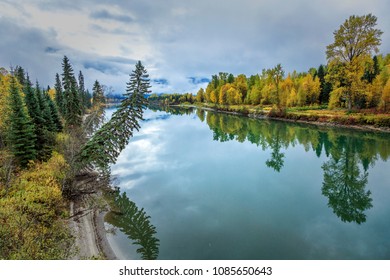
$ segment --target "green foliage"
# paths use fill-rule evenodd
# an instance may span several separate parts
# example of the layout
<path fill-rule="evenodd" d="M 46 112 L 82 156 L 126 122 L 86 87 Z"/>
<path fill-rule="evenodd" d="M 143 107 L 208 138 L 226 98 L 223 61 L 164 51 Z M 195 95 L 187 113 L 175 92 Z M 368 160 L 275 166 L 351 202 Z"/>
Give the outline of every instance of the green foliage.
<path fill-rule="evenodd" d="M 10 147 L 12 152 L 19 163 L 22 167 L 26 167 L 28 163 L 36 158 L 36 151 L 35 144 L 36 136 L 34 132 L 34 126 L 29 115 L 28 115 L 26 107 L 18 88 L 16 79 L 12 76 L 9 90 L 10 94 L 9 105 L 10 103 L 10 113 L 9 118 L 10 126 L 8 132 L 8 143 Z"/>
<path fill-rule="evenodd" d="M 372 52 L 379 52 L 378 48 L 381 42 L 380 37 L 383 32 L 375 28 L 377 19 L 374 15 L 369 14 L 364 16 L 350 16 L 339 29 L 334 32 L 334 43 L 327 46 L 326 52 L 330 67 L 336 67 L 337 71 L 331 71 L 331 78 L 337 82 L 334 88 L 341 87 L 345 88 L 341 97 L 344 99 L 349 110 L 356 105 L 356 101 L 361 93 L 364 89 L 364 83 L 361 81 L 365 71 L 366 62 L 370 60 Z M 332 91 L 336 93 L 340 93 L 340 91 Z"/>
<path fill-rule="evenodd" d="M 64 96 L 62 88 L 62 85 L 59 74 L 57 73 L 56 72 L 55 85 L 55 101 L 59 111 L 62 116 L 65 116 L 65 103 Z"/>
<path fill-rule="evenodd" d="M 364 191 L 368 181 L 368 174 L 366 171 L 362 173 L 359 169 L 358 164 L 358 159 L 356 155 L 351 149 L 352 145 L 348 145 L 342 152 L 341 154 L 325 163 L 322 167 L 324 171 L 324 178 L 322 190 L 322 194 L 328 198 L 328 204 L 333 210 L 336 215 L 344 222 L 355 222 L 358 224 L 364 223 L 366 219 L 365 211 L 372 207 L 371 191 Z"/>
<path fill-rule="evenodd" d="M 118 156 L 128 143 L 129 140 L 133 135 L 134 130 L 139 130 L 140 127 L 139 122 L 142 118 L 144 108 L 147 103 L 145 96 L 149 91 L 150 84 L 147 72 L 141 62 L 138 62 L 135 69 L 130 76 L 130 80 L 127 84 L 127 89 L 125 97 L 117 111 L 113 113 L 111 120 L 103 125 L 84 146 L 81 151 L 78 158 L 79 164 L 83 165 L 94 164 L 103 171 L 109 167 L 109 164 L 115 163 Z"/>
<path fill-rule="evenodd" d="M 97 80 L 94 83 L 92 91 L 93 105 L 100 104 L 105 104 L 105 99 L 104 92 L 103 88 Z"/>
<path fill-rule="evenodd" d="M 45 101 L 48 106 L 48 110 L 50 114 L 50 117 L 52 121 L 52 126 L 48 127 L 48 130 L 52 132 L 61 132 L 63 128 L 63 127 L 59 113 L 57 108 L 53 101 L 50 97 L 46 91 L 44 94 Z"/>
<path fill-rule="evenodd" d="M 14 179 L 9 190 L 5 192 L 0 183 L 0 259 L 36 260 L 49 259 L 66 259 L 72 253 L 70 249 L 73 242 L 67 223 L 62 219 L 67 215 L 66 204 L 61 195 L 61 185 L 64 178 L 67 167 L 63 157 L 55 153 L 52 158 L 46 163 L 32 165 L 29 169 L 21 172 L 18 177 Z"/>
<path fill-rule="evenodd" d="M 73 69 L 68 58 L 64 56 L 62 64 L 63 71 L 62 76 L 62 81 L 64 101 L 64 111 L 65 115 L 64 115 L 66 122 L 67 126 L 72 127 L 79 127 L 81 124 L 81 120 L 82 108 L 80 102 L 79 92 L 77 82 L 73 72 Z"/>
<path fill-rule="evenodd" d="M 81 71 L 79 71 L 78 80 L 78 89 L 80 104 L 80 106 L 82 114 L 83 114 L 87 111 L 85 110 L 90 107 L 90 102 L 89 102 L 85 87 L 84 81 L 84 77 Z"/>

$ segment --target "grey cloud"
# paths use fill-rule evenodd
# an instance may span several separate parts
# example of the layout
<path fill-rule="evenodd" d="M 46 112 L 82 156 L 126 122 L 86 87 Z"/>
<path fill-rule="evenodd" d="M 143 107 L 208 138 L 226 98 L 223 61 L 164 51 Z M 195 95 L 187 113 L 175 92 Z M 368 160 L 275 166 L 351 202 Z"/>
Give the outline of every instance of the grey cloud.
<path fill-rule="evenodd" d="M 111 63 L 95 61 L 86 61 L 83 63 L 83 67 L 86 69 L 92 69 L 96 70 L 105 74 L 115 75 L 120 73 L 121 71 Z"/>
<path fill-rule="evenodd" d="M 154 66 L 151 72 L 155 77 L 164 77 L 170 84 L 156 83 L 154 88 L 176 92 L 196 91 L 202 84 L 202 79 L 222 71 L 237 74 L 243 73 L 248 75 L 258 73 L 264 68 L 269 68 L 281 63 L 286 72 L 296 71 L 306 71 L 311 67 L 315 67 L 326 62 L 325 53 L 326 46 L 333 41 L 333 32 L 352 14 L 360 15 L 372 13 L 378 17 L 378 27 L 383 30 L 381 53 L 390 53 L 390 18 L 387 14 L 390 9 L 390 1 L 384 0 L 365 1 L 361 0 L 330 0 L 325 2 L 318 0 L 296 0 L 288 2 L 281 0 L 266 1 L 250 0 L 195 0 L 191 1 L 173 0 L 158 1 L 152 0 L 137 1 L 133 0 L 89 0 L 76 2 L 55 0 L 35 0 L 39 8 L 51 9 L 65 13 L 75 10 L 82 11 L 93 20 L 90 30 L 91 34 L 101 32 L 118 35 L 112 42 L 102 42 L 102 44 L 116 44 L 120 46 L 125 57 L 97 56 L 74 52 L 74 59 L 80 67 L 85 66 L 92 73 L 117 82 L 117 75 L 130 72 L 135 62 L 128 56 L 136 58 L 137 54 L 131 43 L 136 41 L 149 42 L 152 53 L 143 63 Z M 43 31 L 33 30 L 32 35 L 25 32 L 8 30 L 2 24 L 0 47 L 1 64 L 9 65 L 9 58 L 14 58 L 12 63 L 17 65 L 16 58 L 22 61 L 31 61 L 31 65 L 39 65 L 38 61 L 48 69 L 50 63 L 57 67 L 61 62 L 52 60 L 71 50 L 73 46 L 58 46 L 53 43 L 56 37 Z M 111 12 L 110 6 L 121 8 L 119 13 Z M 49 51 L 51 58 L 41 56 L 45 51 Z M 24 0 L 12 0 L 22 6 Z M 13 22 L 22 22 L 17 18 Z"/>
<path fill-rule="evenodd" d="M 136 60 L 122 57 L 92 57 L 82 62 L 82 66 L 86 69 L 93 69 L 102 73 L 110 75 L 127 75 L 130 71 L 137 61 Z"/>
<path fill-rule="evenodd" d="M 209 83 L 210 81 L 210 79 L 205 77 L 188 77 L 188 79 L 191 83 L 196 85 L 199 84 Z"/>
<path fill-rule="evenodd" d="M 166 79 L 160 78 L 162 79 L 153 79 L 152 82 L 159 85 L 169 85 L 169 83 L 167 79 Z"/>
<path fill-rule="evenodd" d="M 58 52 L 61 50 L 58 48 L 56 48 L 48 46 L 48 47 L 45 48 L 45 52 L 48 53 L 49 53 L 53 54 Z"/>
<path fill-rule="evenodd" d="M 53 34 L 49 32 L 44 32 L 34 28 L 28 28 L 17 25 L 13 20 L 0 17 L 0 26 L 3 26 L 0 30 L 0 57 L 0 66 L 7 68 L 11 66 L 20 65 L 28 72 L 32 80 L 38 79 L 43 86 L 51 84 L 54 79 L 54 76 L 60 66 L 60 60 L 61 55 L 57 57 L 52 51 L 59 49 L 54 42 Z M 55 55 L 47 56 L 48 51 Z"/>
<path fill-rule="evenodd" d="M 133 18 L 127 15 L 121 14 L 114 14 L 108 11 L 108 10 L 103 9 L 101 10 L 90 13 L 90 17 L 95 19 L 110 20 L 118 21 L 126 23 L 132 22 L 133 20 Z"/>

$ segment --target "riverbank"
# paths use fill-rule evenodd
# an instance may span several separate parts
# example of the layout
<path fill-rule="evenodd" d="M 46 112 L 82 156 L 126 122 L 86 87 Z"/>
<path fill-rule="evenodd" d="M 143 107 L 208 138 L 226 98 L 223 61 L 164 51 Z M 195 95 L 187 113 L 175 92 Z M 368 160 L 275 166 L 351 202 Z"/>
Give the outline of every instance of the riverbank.
<path fill-rule="evenodd" d="M 380 113 L 376 114 L 371 112 L 365 111 L 350 112 L 346 110 L 331 110 L 321 107 L 314 107 L 292 108 L 280 110 L 270 107 L 263 107 L 247 105 L 236 105 L 232 106 L 224 105 L 218 105 L 202 103 L 198 104 L 185 104 L 175 105 L 173 106 L 189 107 L 243 116 L 259 119 L 269 119 L 303 123 L 325 126 L 340 127 L 371 131 L 390 133 L 390 114 Z"/>
<path fill-rule="evenodd" d="M 97 186 L 98 173 L 88 169 L 88 171 L 80 174 L 76 184 L 85 191 L 71 202 L 69 203 L 70 213 L 69 225 L 76 241 L 74 243 L 76 254 L 71 258 L 80 260 L 85 259 L 105 259 L 114 260 L 118 258 L 112 249 L 107 239 L 107 232 L 104 223 L 104 217 L 110 210 L 110 208 L 103 196 L 104 190 L 100 188 L 95 191 L 87 191 Z"/>

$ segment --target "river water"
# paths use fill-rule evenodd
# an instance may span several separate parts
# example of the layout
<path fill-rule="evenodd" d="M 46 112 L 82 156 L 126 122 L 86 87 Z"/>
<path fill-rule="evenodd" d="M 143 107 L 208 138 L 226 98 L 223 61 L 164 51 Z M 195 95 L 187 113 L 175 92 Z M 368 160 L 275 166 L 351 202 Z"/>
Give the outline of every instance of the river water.
<path fill-rule="evenodd" d="M 390 134 L 375 133 L 266 120 L 256 120 L 243 117 L 197 110 L 186 110 L 154 111 L 147 109 L 144 114 L 141 130 L 135 134 L 112 168 L 112 172 L 124 197 L 118 203 L 130 209 L 128 215 L 109 215 L 106 224 L 113 232 L 107 236 L 110 243 L 120 259 L 154 258 L 172 260 L 251 259 L 390 259 Z"/>

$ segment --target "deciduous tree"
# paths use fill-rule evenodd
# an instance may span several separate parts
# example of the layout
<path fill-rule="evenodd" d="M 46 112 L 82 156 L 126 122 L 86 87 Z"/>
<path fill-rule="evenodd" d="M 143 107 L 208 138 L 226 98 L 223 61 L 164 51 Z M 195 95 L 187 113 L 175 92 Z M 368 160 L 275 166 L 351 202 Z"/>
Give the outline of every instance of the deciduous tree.
<path fill-rule="evenodd" d="M 331 67 L 336 67 L 338 71 L 333 71 L 334 76 L 333 79 L 340 80 L 333 89 L 343 88 L 343 90 L 337 90 L 338 93 L 342 92 L 341 97 L 345 99 L 349 110 L 354 104 L 354 99 L 361 93 L 362 89 L 361 79 L 364 73 L 365 63 L 371 56 L 372 52 L 377 52 L 381 41 L 380 37 L 383 32 L 376 28 L 377 18 L 371 14 L 362 16 L 351 16 L 341 25 L 339 29 L 334 32 L 334 42 L 327 46 L 326 56 Z"/>

